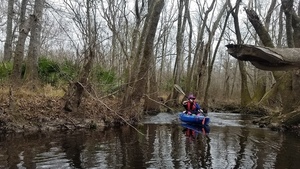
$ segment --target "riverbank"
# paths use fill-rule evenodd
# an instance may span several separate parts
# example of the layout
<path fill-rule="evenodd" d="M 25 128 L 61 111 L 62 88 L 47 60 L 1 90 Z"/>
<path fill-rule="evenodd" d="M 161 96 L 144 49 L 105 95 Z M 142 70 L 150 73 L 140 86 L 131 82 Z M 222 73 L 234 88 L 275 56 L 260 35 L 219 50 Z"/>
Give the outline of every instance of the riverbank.
<path fill-rule="evenodd" d="M 108 127 L 125 124 L 125 121 L 132 121 L 131 117 L 124 115 L 120 116 L 117 109 L 121 101 L 114 97 L 98 100 L 94 98 L 88 98 L 84 97 L 79 108 L 76 112 L 68 112 L 63 109 L 65 102 L 63 99 L 64 91 L 62 90 L 56 90 L 47 86 L 37 92 L 31 92 L 27 90 L 21 90 L 17 92 L 13 92 L 3 88 L 0 93 L 0 133 L 29 132 L 47 131 L 66 130 L 91 129 Z M 258 119 L 252 122 L 259 127 L 266 127 L 276 131 L 291 130 L 299 133 L 300 126 L 285 126 L 280 123 L 280 119 L 274 120 L 274 116 L 270 116 L 267 110 L 260 107 L 255 108 L 254 106 L 247 109 L 243 109 L 235 102 L 218 102 L 210 106 L 211 111 L 216 112 L 222 112 L 243 113 L 260 116 Z M 114 108 L 114 112 L 113 112 L 108 108 Z"/>
<path fill-rule="evenodd" d="M 37 92 L 32 92 L 25 90 L 21 90 L 17 92 L 13 92 L 2 88 L 0 95 L 0 133 L 23 132 L 51 131 L 58 130 L 64 130 L 87 129 L 116 125 L 115 123 L 121 121 L 117 114 L 108 110 L 106 106 L 115 107 L 118 101 L 114 99 L 109 99 L 103 100 L 103 104 L 96 100 L 83 98 L 79 109 L 75 112 L 68 112 L 63 109 L 65 103 L 62 98 L 64 92 L 61 90 L 55 90 L 49 86 Z"/>
<path fill-rule="evenodd" d="M 258 127 L 263 128 L 267 128 L 274 131 L 284 132 L 287 131 L 291 132 L 296 133 L 300 136 L 300 124 L 298 124 L 299 114 L 300 110 L 296 110 L 292 112 L 284 114 L 280 112 L 279 108 L 275 108 L 273 109 L 261 106 L 252 105 L 245 107 L 242 108 L 240 105 L 235 102 L 218 102 L 212 106 L 212 111 L 217 112 L 228 112 L 242 114 L 247 114 L 257 117 L 251 122 L 254 124 Z"/>

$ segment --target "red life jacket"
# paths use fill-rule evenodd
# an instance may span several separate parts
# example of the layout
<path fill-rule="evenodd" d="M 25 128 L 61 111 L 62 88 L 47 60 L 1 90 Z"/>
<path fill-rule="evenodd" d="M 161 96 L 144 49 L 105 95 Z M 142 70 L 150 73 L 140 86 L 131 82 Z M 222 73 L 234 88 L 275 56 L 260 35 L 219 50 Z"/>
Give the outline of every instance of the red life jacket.
<path fill-rule="evenodd" d="M 197 103 L 187 102 L 187 111 L 191 111 L 196 110 L 196 106 L 194 105 Z"/>

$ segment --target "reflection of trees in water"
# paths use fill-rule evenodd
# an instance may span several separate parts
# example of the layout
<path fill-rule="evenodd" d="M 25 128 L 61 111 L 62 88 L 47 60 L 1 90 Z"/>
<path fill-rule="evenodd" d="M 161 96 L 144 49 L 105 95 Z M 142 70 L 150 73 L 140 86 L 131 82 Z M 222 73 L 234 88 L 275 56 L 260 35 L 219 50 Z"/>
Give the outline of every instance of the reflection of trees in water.
<path fill-rule="evenodd" d="M 241 127 L 216 127 L 217 133 L 210 135 L 212 150 L 212 168 L 273 168 L 276 161 L 277 149 L 276 147 L 281 147 L 281 142 L 278 133 L 267 130 L 255 128 Z"/>
<path fill-rule="evenodd" d="M 153 126 L 153 131 L 149 130 L 149 140 L 147 140 L 150 147 L 153 147 L 149 149 L 148 148 L 148 152 L 146 152 L 148 158 L 146 159 L 145 160 L 145 164 L 146 162 L 148 168 L 166 168 L 174 165 L 172 162 L 172 153 L 173 149 L 172 144 L 173 140 L 172 139 L 172 134 L 171 134 L 174 129 L 169 125 L 161 125 L 157 126 Z"/>
<path fill-rule="evenodd" d="M 210 151 L 211 151 L 210 143 L 210 139 L 208 135 L 207 135 L 209 132 L 209 128 L 205 129 L 202 127 L 197 127 L 193 126 L 193 129 L 187 128 L 182 129 L 183 134 L 181 134 L 185 137 L 185 141 L 177 143 L 180 144 L 184 144 L 185 159 L 182 163 L 180 167 L 191 168 L 189 167 L 196 168 L 210 168 L 212 163 L 211 160 L 211 155 Z"/>
<path fill-rule="evenodd" d="M 188 138 L 182 130 L 183 128 L 177 125 L 162 125 L 150 124 L 138 126 L 139 130 L 147 135 L 142 135 L 130 127 L 124 126 L 120 128 L 108 129 L 103 131 L 77 132 L 65 134 L 64 133 L 48 135 L 30 135 L 19 137 L 6 138 L 0 142 L 0 166 L 7 168 L 15 168 L 22 167 L 31 168 L 63 166 L 68 166 L 76 168 L 118 168 L 122 167 L 133 168 L 223 168 L 297 168 L 300 164 L 298 158 L 300 154 L 299 137 L 287 133 L 281 134 L 267 130 L 254 128 L 231 126 L 214 127 L 207 137 L 201 134 L 193 135 L 193 139 Z"/>
<path fill-rule="evenodd" d="M 126 127 L 122 127 L 122 129 L 116 131 L 116 135 L 118 136 L 118 143 L 119 145 L 117 149 L 122 151 L 117 151 L 116 156 L 119 159 L 116 161 L 111 161 L 114 163 L 118 162 L 118 160 L 123 162 L 117 167 L 124 166 L 131 168 L 138 168 L 143 165 L 143 156 L 142 145 L 143 141 L 139 140 L 139 133 L 138 133 L 130 127 L 128 126 L 124 126 Z"/>
<path fill-rule="evenodd" d="M 241 133 L 242 134 L 238 135 L 239 139 L 239 142 L 238 142 L 240 149 L 237 153 L 236 161 L 235 164 L 234 169 L 237 169 L 241 167 L 242 159 L 244 158 L 246 149 L 247 141 L 249 133 L 248 129 L 244 127 L 242 127 L 241 129 Z"/>
<path fill-rule="evenodd" d="M 36 168 L 35 158 L 37 157 L 40 152 L 46 152 L 50 151 L 50 150 L 53 145 L 51 145 L 51 139 L 52 135 L 39 133 L 31 134 L 32 133 L 28 134 L 13 134 L 9 135 L 1 136 L 0 149 L 0 166 L 4 168 L 18 168 L 22 167 L 29 168 Z"/>
<path fill-rule="evenodd" d="M 207 136 L 206 139 L 206 144 L 207 146 L 206 155 L 202 158 L 205 159 L 205 163 L 208 168 L 212 168 L 212 160 L 211 149 L 211 145 L 210 143 L 211 141 L 210 137 Z"/>
<path fill-rule="evenodd" d="M 274 166 L 274 168 L 299 168 L 300 164 L 300 159 L 299 161 L 300 155 L 299 136 L 293 133 L 285 133 L 285 135 L 282 135 L 281 140 L 282 138 L 282 145 L 279 149 L 278 147 L 278 155 L 273 157 L 276 158 L 276 162 Z"/>
<path fill-rule="evenodd" d="M 79 135 L 75 137 L 64 137 L 61 141 L 62 150 L 66 153 L 67 160 L 68 159 L 70 159 L 71 163 L 71 165 L 75 167 L 76 168 L 81 169 L 82 167 L 81 155 L 82 151 L 84 148 L 84 146 L 83 146 L 86 140 L 87 139 L 83 136 L 85 135 Z"/>

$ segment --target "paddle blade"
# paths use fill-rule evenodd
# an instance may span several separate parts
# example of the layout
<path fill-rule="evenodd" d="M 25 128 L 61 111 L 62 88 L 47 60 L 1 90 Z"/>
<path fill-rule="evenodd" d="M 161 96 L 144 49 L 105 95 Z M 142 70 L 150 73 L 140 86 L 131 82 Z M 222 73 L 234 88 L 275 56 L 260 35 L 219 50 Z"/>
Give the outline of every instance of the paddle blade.
<path fill-rule="evenodd" d="M 174 88 L 179 92 L 186 96 L 185 92 L 184 92 L 180 86 L 176 84 L 174 84 Z"/>

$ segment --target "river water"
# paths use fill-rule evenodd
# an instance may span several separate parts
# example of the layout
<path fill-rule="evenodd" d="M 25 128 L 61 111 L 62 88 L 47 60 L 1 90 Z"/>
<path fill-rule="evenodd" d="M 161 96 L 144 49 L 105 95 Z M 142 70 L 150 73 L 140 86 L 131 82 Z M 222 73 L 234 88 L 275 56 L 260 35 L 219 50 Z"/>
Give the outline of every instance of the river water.
<path fill-rule="evenodd" d="M 251 117 L 237 114 L 227 113 L 210 113 L 211 122 L 209 128 L 198 128 L 191 130 L 190 126 L 182 126 L 178 120 L 178 114 L 173 114 L 161 113 L 156 116 L 148 117 L 139 125 L 135 129 L 129 126 L 124 126 L 120 128 L 116 128 L 104 129 L 100 131 L 86 131 L 27 134 L 18 135 L 0 136 L 0 168 L 23 169 L 33 169 L 37 168 L 44 169 L 75 169 L 135 168 L 139 169 L 144 168 L 175 168 L 212 168 L 217 169 L 222 168 L 254 168 L 297 169 L 300 167 L 300 137 L 292 133 L 281 133 L 257 127 L 251 124 Z"/>

